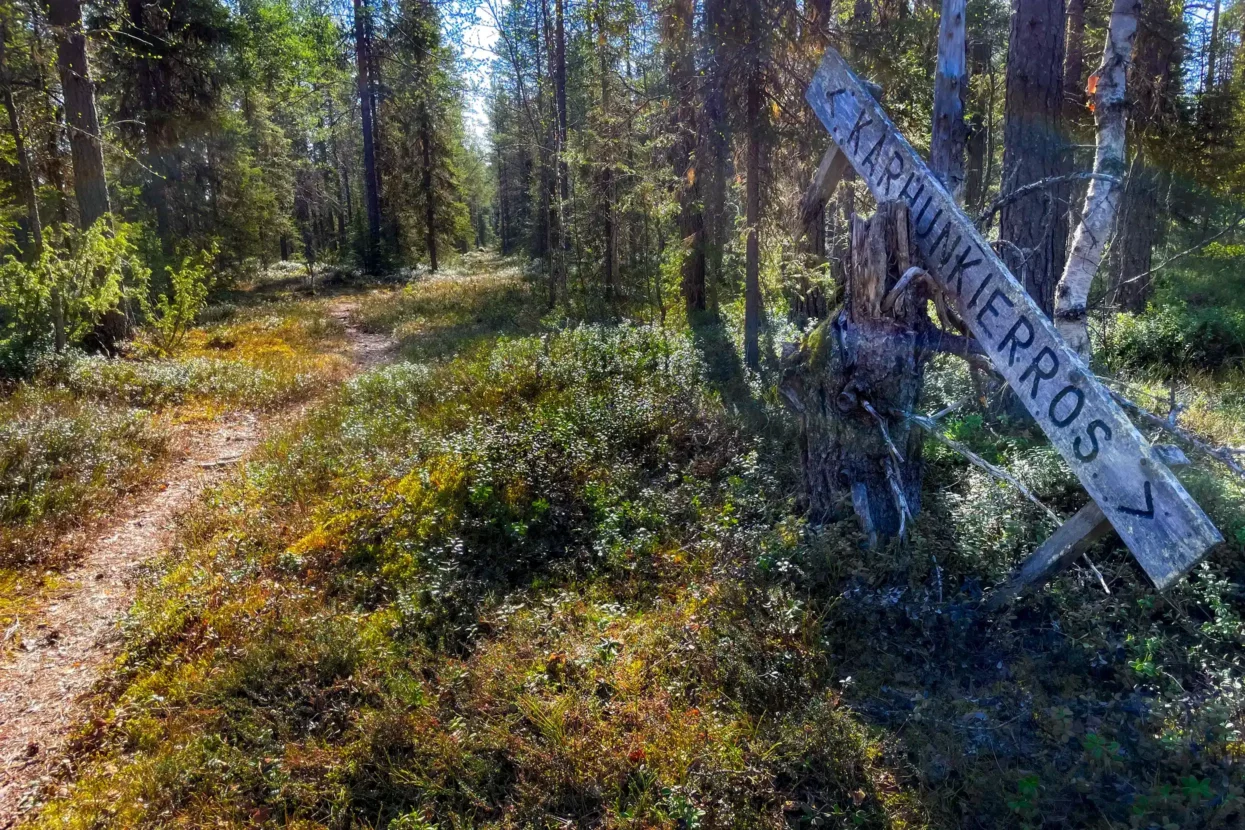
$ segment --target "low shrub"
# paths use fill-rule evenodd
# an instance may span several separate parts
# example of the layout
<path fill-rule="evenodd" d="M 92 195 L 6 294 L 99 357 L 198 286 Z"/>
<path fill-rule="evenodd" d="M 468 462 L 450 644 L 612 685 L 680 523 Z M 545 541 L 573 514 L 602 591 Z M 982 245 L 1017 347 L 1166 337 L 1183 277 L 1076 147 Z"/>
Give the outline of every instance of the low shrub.
<path fill-rule="evenodd" d="M 160 459 L 167 440 L 145 412 L 77 399 L 66 391 L 22 387 L 0 404 L 0 554 L 9 564 L 24 563 L 38 551 L 37 540 L 70 519 L 84 517 L 107 504 L 143 477 L 147 470 Z"/>
<path fill-rule="evenodd" d="M 1121 314 L 1117 316 L 1106 351 L 1102 355 L 1113 368 L 1137 370 L 1153 374 L 1164 379 L 1178 377 L 1196 371 L 1214 371 L 1240 365 L 1245 358 L 1245 312 L 1222 307 L 1192 307 L 1180 302 L 1151 308 L 1142 315 Z"/>
<path fill-rule="evenodd" d="M 12 377 L 25 374 L 31 359 L 41 351 L 80 343 L 109 312 L 139 311 L 144 306 L 150 273 L 137 254 L 135 226 L 101 220 L 90 229 L 79 232 L 66 227 L 49 228 L 47 244 L 38 260 L 30 265 L 10 255 L 0 266 L 0 373 Z"/>

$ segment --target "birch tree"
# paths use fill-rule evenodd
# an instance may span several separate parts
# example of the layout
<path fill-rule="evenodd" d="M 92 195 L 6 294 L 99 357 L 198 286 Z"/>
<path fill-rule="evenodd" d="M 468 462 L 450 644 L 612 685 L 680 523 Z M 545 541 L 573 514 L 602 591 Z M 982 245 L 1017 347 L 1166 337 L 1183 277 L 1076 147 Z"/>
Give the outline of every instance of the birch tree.
<path fill-rule="evenodd" d="M 1056 290 L 1054 322 L 1067 343 L 1085 358 L 1090 352 L 1087 327 L 1087 306 L 1090 289 L 1102 257 L 1107 237 L 1116 214 L 1121 192 L 1120 181 L 1124 171 L 1126 122 L 1125 91 L 1127 75 L 1136 36 L 1140 6 L 1139 0 L 1114 0 L 1101 65 L 1090 78 L 1089 91 L 1092 99 L 1097 132 L 1094 172 L 1086 197 L 1080 222 L 1075 232 L 1071 251 Z"/>

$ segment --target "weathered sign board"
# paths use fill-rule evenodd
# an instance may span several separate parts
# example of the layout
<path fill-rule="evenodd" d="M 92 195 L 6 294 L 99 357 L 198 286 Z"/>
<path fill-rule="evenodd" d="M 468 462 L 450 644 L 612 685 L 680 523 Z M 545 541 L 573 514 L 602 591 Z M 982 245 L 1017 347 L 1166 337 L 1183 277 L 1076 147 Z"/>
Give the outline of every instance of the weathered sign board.
<path fill-rule="evenodd" d="M 909 205 L 914 239 L 934 279 L 957 304 L 961 315 L 996 367 L 1050 439 L 1159 589 L 1172 585 L 1223 538 L 1210 521 L 1056 330 L 835 50 L 829 49 L 805 96 L 836 143 L 879 202 L 902 199 Z"/>

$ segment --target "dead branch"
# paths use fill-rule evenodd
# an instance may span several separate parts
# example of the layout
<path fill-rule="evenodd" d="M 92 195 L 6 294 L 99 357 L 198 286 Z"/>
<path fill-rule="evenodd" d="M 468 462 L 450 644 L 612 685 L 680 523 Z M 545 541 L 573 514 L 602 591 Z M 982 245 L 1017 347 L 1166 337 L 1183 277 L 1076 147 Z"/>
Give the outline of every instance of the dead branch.
<path fill-rule="evenodd" d="M 984 231 L 988 229 L 988 224 L 992 219 L 1003 207 L 1032 193 L 1073 181 L 1084 180 L 1098 180 L 1105 181 L 1115 184 L 1119 183 L 1119 177 L 1093 172 L 1078 172 L 1075 173 L 1049 177 L 1023 186 L 997 198 L 978 218 L 976 223 L 979 230 Z"/>
<path fill-rule="evenodd" d="M 1058 514 L 1039 500 L 1027 486 L 1006 471 L 992 464 L 969 449 L 965 445 L 946 436 L 935 421 L 926 416 L 913 413 L 900 413 L 905 417 L 925 429 L 927 433 L 946 446 L 961 454 L 972 463 L 996 478 L 1010 484 L 1020 491 L 1029 501 L 1044 511 L 1057 524 L 1063 522 Z"/>
<path fill-rule="evenodd" d="M 866 400 L 862 400 L 861 403 L 864 409 L 877 421 L 878 425 L 889 451 L 896 461 L 900 463 L 904 463 L 904 459 L 892 440 L 887 429 L 885 421 L 877 412 L 873 406 Z"/>
<path fill-rule="evenodd" d="M 913 518 L 912 513 L 902 489 L 899 478 L 899 473 L 892 458 L 886 458 L 884 462 L 886 477 L 900 517 L 898 536 L 902 541 L 906 536 L 906 523 Z"/>
<path fill-rule="evenodd" d="M 1237 460 L 1234 452 L 1231 448 L 1214 446 L 1187 430 L 1177 425 L 1173 419 L 1165 419 L 1147 410 L 1114 390 L 1108 389 L 1109 394 L 1122 406 L 1146 424 L 1163 431 L 1205 455 L 1223 464 L 1238 477 L 1245 481 L 1245 470 Z"/>
<path fill-rule="evenodd" d="M 1245 221 L 1245 213 L 1240 213 L 1228 226 L 1187 249 L 1177 253 L 1155 266 L 1146 271 L 1122 281 L 1119 285 L 1124 285 L 1136 282 L 1147 277 L 1181 259 L 1200 250 L 1225 235 L 1239 228 Z"/>

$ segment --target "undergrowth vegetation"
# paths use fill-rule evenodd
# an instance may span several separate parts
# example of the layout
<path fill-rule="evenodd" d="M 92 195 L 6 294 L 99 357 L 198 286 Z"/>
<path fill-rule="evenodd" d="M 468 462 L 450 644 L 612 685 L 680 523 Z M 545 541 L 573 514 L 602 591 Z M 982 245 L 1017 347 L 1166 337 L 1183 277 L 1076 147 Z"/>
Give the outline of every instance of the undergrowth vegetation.
<path fill-rule="evenodd" d="M 202 325 L 188 327 L 195 308 L 165 309 L 179 319 L 176 329 L 161 334 L 143 331 L 123 355 L 112 357 L 69 349 L 31 359 L 32 375 L 0 392 L 0 625 L 6 626 L 76 553 L 60 542 L 67 530 L 90 523 L 123 496 L 149 481 L 166 459 L 172 428 L 177 423 L 212 419 L 227 411 L 276 409 L 306 399 L 345 377 L 351 368 L 342 323 L 331 316 L 327 300 L 299 298 L 286 284 L 261 283 L 231 293 L 232 304 L 218 304 Z M 189 266 L 203 270 L 203 261 Z"/>
<path fill-rule="evenodd" d="M 312 828 L 549 827 L 1235 827 L 1245 818 L 1242 785 L 1242 535 L 1162 597 L 1116 542 L 1090 550 L 1112 591 L 1105 595 L 1089 568 L 1076 567 L 1008 613 L 986 614 L 979 602 L 1052 527 L 1048 517 L 1020 495 L 930 442 L 925 507 L 907 544 L 868 552 L 851 525 L 807 526 L 796 513 L 797 450 L 790 422 L 765 398 L 742 407 L 717 345 L 731 340 L 708 321 L 692 334 L 632 325 L 539 329 L 525 283 L 508 279 L 415 284 L 398 304 L 365 304 L 370 326 L 398 328 L 414 355 L 456 358 L 388 366 L 355 379 L 296 429 L 272 438 L 239 479 L 219 489 L 189 523 L 177 549 L 144 589 L 126 624 L 127 643 L 93 721 L 78 736 L 81 776 L 37 821 L 41 827 L 263 826 Z M 1085 499 L 1040 435 L 968 413 L 946 423 L 949 433 L 1027 482 L 1044 501 L 1067 516 Z M 1189 472 L 1187 484 L 1227 535 L 1243 521 L 1241 490 L 1211 473 Z M 964 392 L 963 373 L 939 365 L 930 374 L 930 409 Z M 521 320 L 534 333 L 491 340 L 481 327 Z"/>

